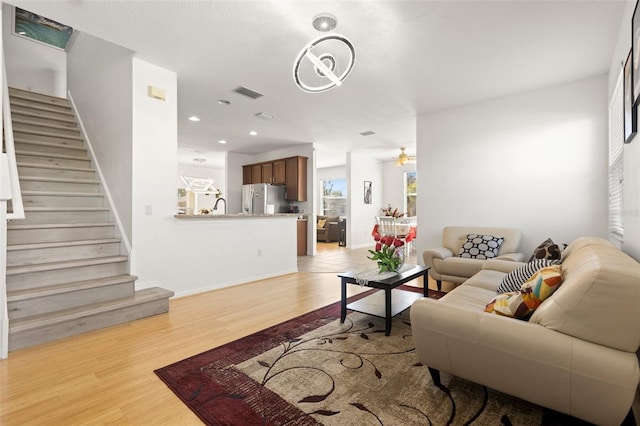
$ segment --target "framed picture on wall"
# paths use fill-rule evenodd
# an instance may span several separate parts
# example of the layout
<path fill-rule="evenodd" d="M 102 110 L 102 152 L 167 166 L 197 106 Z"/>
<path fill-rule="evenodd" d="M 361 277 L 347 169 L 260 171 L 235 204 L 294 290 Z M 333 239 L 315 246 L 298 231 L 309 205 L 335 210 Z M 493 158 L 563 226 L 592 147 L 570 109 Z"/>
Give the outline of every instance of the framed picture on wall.
<path fill-rule="evenodd" d="M 632 64 L 632 88 L 633 86 L 632 95 L 633 104 L 636 105 L 640 99 L 640 17 L 639 4 L 637 1 L 636 3 L 632 19 Z"/>
<path fill-rule="evenodd" d="M 624 65 L 624 75 L 623 80 L 624 100 L 623 104 L 624 118 L 624 142 L 629 143 L 637 133 L 637 105 L 633 103 L 632 84 L 633 77 L 632 60 L 632 49 L 628 55 Z"/>
<path fill-rule="evenodd" d="M 372 202 L 372 182 L 370 181 L 364 181 L 364 204 L 371 204 Z"/>

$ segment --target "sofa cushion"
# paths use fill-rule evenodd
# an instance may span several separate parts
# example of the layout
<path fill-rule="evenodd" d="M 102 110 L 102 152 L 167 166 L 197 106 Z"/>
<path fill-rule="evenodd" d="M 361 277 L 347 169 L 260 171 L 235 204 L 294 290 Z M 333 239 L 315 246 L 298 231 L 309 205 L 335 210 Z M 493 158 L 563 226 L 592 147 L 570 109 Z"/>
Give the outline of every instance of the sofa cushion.
<path fill-rule="evenodd" d="M 498 293 L 515 292 L 519 291 L 524 283 L 535 273 L 542 268 L 553 265 L 556 261 L 545 259 L 536 259 L 508 273 L 502 280 L 496 291 Z"/>
<path fill-rule="evenodd" d="M 516 292 L 510 292 L 499 294 L 485 306 L 485 312 L 494 313 L 505 316 L 516 318 L 523 318 L 535 311 L 542 302 L 555 292 L 562 282 L 562 274 L 560 265 L 553 265 L 541 269 L 525 282 L 520 290 Z"/>
<path fill-rule="evenodd" d="M 548 238 L 535 248 L 528 262 L 530 262 L 536 259 L 540 259 L 561 260 L 561 249 L 559 245 L 553 242 L 552 238 Z"/>
<path fill-rule="evenodd" d="M 326 219 L 319 219 L 317 224 L 317 228 L 320 229 L 324 228 L 327 221 Z"/>
<path fill-rule="evenodd" d="M 482 269 L 483 264 L 486 260 L 455 257 L 451 257 L 444 259 L 434 259 L 433 264 L 440 274 L 465 277 L 471 277 Z"/>
<path fill-rule="evenodd" d="M 504 237 L 498 237 L 490 235 L 468 234 L 466 240 L 460 248 L 458 256 L 464 258 L 488 259 L 497 257 L 500 247 L 504 241 Z"/>

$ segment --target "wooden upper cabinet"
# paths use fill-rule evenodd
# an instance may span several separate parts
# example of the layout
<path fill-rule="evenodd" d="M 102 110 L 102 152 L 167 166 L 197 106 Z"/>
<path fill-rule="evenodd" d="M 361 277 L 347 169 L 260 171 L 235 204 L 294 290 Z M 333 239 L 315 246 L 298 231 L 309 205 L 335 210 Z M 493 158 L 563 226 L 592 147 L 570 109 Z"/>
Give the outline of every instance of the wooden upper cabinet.
<path fill-rule="evenodd" d="M 260 164 L 256 164 L 251 166 L 251 183 L 263 183 L 262 178 L 262 165 Z"/>
<path fill-rule="evenodd" d="M 273 183 L 273 164 L 270 162 L 261 164 L 262 178 L 262 183 Z"/>
<path fill-rule="evenodd" d="M 252 181 L 252 166 L 248 165 L 247 166 L 243 166 L 243 185 L 254 183 Z"/>
<path fill-rule="evenodd" d="M 286 184 L 286 162 L 283 158 L 282 160 L 277 160 L 273 161 L 272 175 L 273 179 L 272 184 L 278 184 L 282 185 Z"/>
<path fill-rule="evenodd" d="M 293 201 L 307 201 L 307 157 L 293 157 L 285 159 L 286 196 L 286 200 Z"/>

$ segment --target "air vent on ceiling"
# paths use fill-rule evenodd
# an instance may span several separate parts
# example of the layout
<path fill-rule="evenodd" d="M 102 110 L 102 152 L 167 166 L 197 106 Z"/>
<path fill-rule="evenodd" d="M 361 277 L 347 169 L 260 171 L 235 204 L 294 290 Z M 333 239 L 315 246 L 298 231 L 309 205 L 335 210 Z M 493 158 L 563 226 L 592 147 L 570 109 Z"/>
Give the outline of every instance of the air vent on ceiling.
<path fill-rule="evenodd" d="M 263 96 L 263 94 L 254 91 L 245 87 L 241 86 L 240 86 L 233 90 L 233 92 L 249 97 L 253 99 L 256 99 Z"/>
<path fill-rule="evenodd" d="M 274 117 L 268 114 L 266 114 L 261 112 L 259 113 L 254 114 L 256 117 L 264 119 L 273 119 Z"/>
<path fill-rule="evenodd" d="M 360 135 L 364 136 L 368 136 L 373 135 L 376 133 L 372 131 L 364 131 L 366 132 L 361 132 Z"/>

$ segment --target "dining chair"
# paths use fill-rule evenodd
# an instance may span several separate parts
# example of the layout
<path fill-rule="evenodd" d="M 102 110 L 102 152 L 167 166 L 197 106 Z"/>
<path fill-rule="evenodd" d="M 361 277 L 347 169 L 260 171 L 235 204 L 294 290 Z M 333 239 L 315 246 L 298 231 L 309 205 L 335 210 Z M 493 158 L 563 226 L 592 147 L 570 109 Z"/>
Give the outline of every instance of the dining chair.
<path fill-rule="evenodd" d="M 396 224 L 396 218 L 391 216 L 376 216 L 376 222 L 378 226 L 378 231 L 381 236 L 390 236 L 397 237 Z"/>

